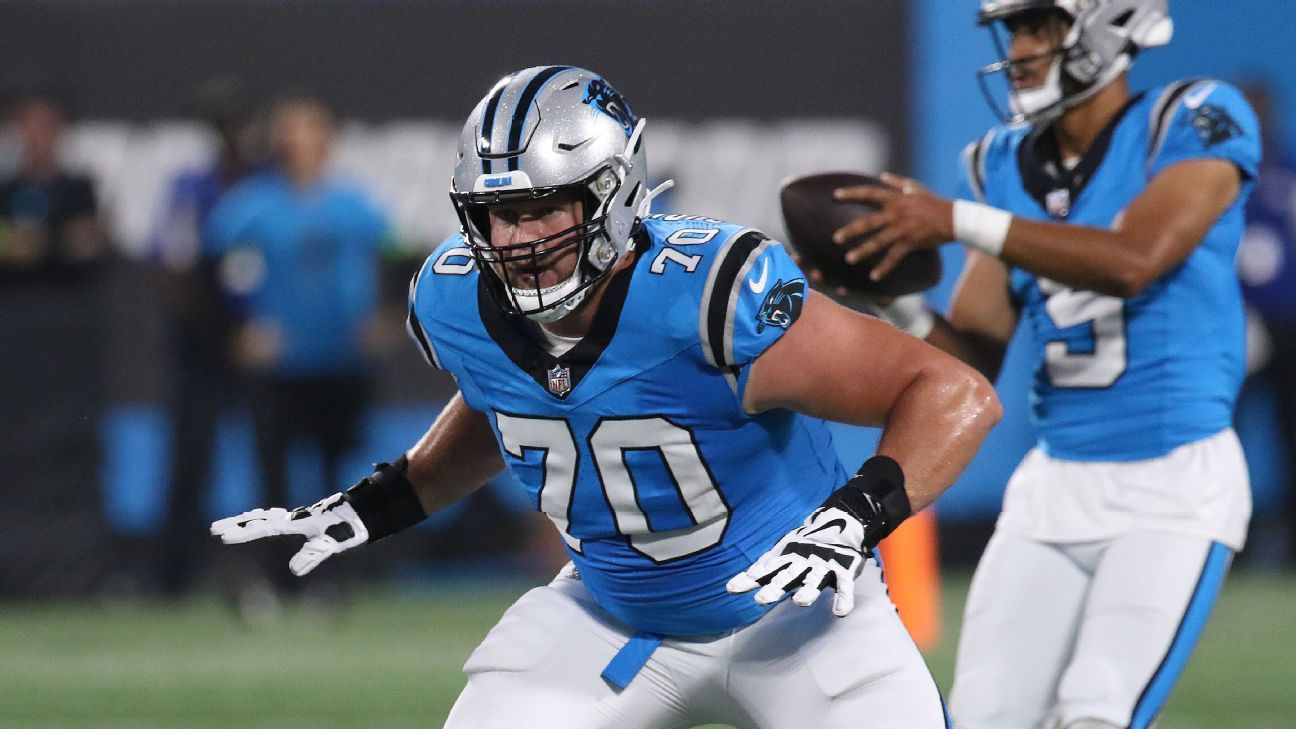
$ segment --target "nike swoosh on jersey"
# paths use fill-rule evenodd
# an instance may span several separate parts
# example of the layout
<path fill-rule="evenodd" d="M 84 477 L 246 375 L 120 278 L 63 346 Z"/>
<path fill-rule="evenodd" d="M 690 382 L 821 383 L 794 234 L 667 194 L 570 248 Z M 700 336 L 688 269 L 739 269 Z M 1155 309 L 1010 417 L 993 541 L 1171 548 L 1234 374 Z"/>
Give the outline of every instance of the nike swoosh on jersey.
<path fill-rule="evenodd" d="M 1200 88 L 1192 91 L 1184 95 L 1184 102 L 1187 108 L 1195 110 L 1211 95 L 1217 87 L 1217 83 L 1211 82 Z"/>
<path fill-rule="evenodd" d="M 761 273 L 758 279 L 754 281 L 748 279 L 748 285 L 751 291 L 756 294 L 762 293 L 766 286 L 769 260 L 765 259 L 762 263 L 762 268 Z"/>

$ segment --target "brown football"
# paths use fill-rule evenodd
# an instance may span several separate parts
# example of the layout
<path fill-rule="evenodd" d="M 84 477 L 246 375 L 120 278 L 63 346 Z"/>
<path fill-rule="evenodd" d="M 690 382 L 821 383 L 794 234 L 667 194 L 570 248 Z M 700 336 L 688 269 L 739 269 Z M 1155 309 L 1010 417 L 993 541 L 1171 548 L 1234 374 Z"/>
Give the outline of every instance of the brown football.
<path fill-rule="evenodd" d="M 836 188 L 860 185 L 887 186 L 880 179 L 870 176 L 844 172 L 828 172 L 795 177 L 784 182 L 779 194 L 789 243 L 799 256 L 804 267 L 818 270 L 829 287 L 842 286 L 853 292 L 868 295 L 897 296 L 927 289 L 938 283 L 941 275 L 941 260 L 937 249 L 911 251 L 890 273 L 878 281 L 872 281 L 868 274 L 886 252 L 877 253 L 856 264 L 849 264 L 844 260 L 848 247 L 833 243 L 832 236 L 835 231 L 850 222 L 877 209 L 873 204 L 834 200 L 833 193 Z"/>

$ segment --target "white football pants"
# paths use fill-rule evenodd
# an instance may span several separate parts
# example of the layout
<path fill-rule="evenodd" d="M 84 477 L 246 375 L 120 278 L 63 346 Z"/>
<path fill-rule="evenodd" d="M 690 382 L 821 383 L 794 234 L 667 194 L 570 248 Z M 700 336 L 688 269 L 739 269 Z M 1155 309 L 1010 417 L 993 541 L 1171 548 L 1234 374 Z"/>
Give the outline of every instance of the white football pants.
<path fill-rule="evenodd" d="M 951 715 L 956 729 L 1035 729 L 1070 726 L 1085 718 L 1132 729 L 1152 726 L 1201 633 L 1229 567 L 1233 550 L 1208 538 L 1166 533 L 1137 532 L 1098 542 L 1066 544 L 1040 542 L 999 530 L 992 538 L 976 570 L 967 603 L 950 700 Z"/>
<path fill-rule="evenodd" d="M 856 584 L 857 607 L 845 619 L 832 616 L 828 594 L 809 607 L 798 607 L 786 599 L 753 625 L 702 639 L 666 639 L 625 689 L 617 689 L 599 675 L 634 632 L 598 608 L 580 580 L 567 570 L 547 586 L 531 590 L 506 612 L 465 664 L 468 683 L 448 717 L 446 729 L 674 729 L 713 723 L 729 724 L 740 729 L 939 729 L 947 725 L 942 699 L 920 655 L 897 616 L 876 563 L 870 559 Z"/>

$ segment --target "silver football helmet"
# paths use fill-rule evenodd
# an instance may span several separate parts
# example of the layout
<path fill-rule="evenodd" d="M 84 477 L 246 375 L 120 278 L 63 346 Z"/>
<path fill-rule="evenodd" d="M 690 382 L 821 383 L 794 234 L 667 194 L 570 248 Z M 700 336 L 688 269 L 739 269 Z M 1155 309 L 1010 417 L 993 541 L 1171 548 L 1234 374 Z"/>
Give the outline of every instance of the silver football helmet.
<path fill-rule="evenodd" d="M 990 26 L 1001 60 L 980 70 L 978 77 L 987 100 L 999 116 L 1007 123 L 1033 122 L 1050 120 L 1094 95 L 1128 69 L 1140 49 L 1168 44 L 1173 34 L 1173 22 L 1169 16 L 1167 0 L 982 0 L 978 14 L 978 25 Z M 1061 45 L 1049 52 L 1054 58 L 1045 83 L 1040 87 L 1018 91 L 1009 87 L 1009 109 L 1006 114 L 990 90 L 989 77 L 1011 70 L 1010 41 L 997 32 L 996 21 L 1009 21 L 1019 13 L 1043 10 L 1059 11 L 1070 21 L 1070 29 Z"/>
<path fill-rule="evenodd" d="M 555 321 L 576 310 L 590 288 L 606 276 L 633 245 L 633 237 L 657 190 L 647 190 L 644 121 L 637 117 L 627 101 L 601 76 L 585 69 L 566 66 L 539 66 L 519 71 L 501 79 L 473 110 L 463 129 L 450 194 L 488 290 L 506 311 L 523 314 L 537 321 Z M 584 221 L 555 234 L 525 244 L 492 246 L 488 213 L 490 205 L 574 192 L 584 204 Z M 540 258 L 579 245 L 578 262 L 570 278 L 543 289 L 539 285 Z M 512 287 L 505 267 L 529 267 L 537 283 L 532 287 Z"/>

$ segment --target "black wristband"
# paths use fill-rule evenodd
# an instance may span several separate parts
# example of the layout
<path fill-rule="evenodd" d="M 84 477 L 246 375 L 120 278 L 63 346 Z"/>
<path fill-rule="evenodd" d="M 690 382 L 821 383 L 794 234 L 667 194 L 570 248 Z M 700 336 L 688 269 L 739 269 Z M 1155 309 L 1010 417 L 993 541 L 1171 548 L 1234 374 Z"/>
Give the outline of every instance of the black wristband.
<path fill-rule="evenodd" d="M 871 458 L 862 465 L 856 475 L 829 497 L 824 506 L 838 508 L 852 515 L 864 525 L 864 549 L 870 550 L 891 533 L 906 519 L 911 515 L 911 505 L 904 487 L 905 478 L 902 470 L 896 461 L 886 456 L 879 455 Z"/>
<path fill-rule="evenodd" d="M 377 541 L 416 524 L 426 518 L 426 514 L 411 483 L 407 480 L 408 459 L 403 455 L 392 464 L 382 463 L 376 464 L 374 473 L 360 481 L 345 492 L 344 496 L 354 509 L 369 533 L 369 542 Z"/>

